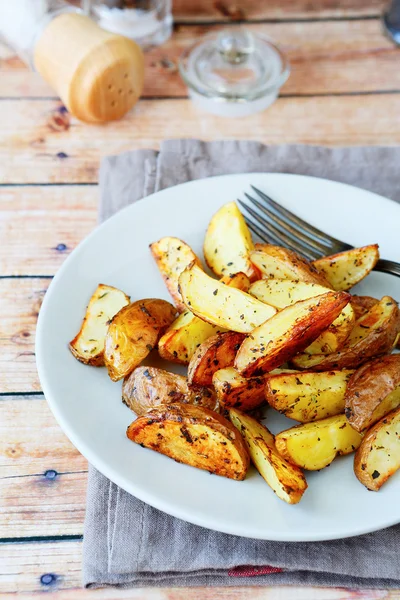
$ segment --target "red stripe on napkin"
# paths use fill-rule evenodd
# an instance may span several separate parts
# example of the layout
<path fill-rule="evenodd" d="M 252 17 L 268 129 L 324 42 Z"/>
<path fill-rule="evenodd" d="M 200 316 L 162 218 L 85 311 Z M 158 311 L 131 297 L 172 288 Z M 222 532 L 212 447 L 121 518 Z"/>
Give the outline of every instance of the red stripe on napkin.
<path fill-rule="evenodd" d="M 265 575 L 284 572 L 282 568 L 275 567 L 268 565 L 256 567 L 243 565 L 244 566 L 239 566 L 229 570 L 227 575 L 234 577 L 250 577 L 254 576 Z"/>

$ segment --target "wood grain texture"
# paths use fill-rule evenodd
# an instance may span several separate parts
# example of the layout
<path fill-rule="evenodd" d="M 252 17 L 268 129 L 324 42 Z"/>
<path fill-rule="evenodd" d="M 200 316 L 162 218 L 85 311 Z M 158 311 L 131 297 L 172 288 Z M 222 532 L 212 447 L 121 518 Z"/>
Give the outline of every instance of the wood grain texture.
<path fill-rule="evenodd" d="M 7 478 L 11 486 L 20 480 L 27 481 L 27 474 L 43 477 L 46 471 L 54 471 L 60 473 L 82 472 L 87 470 L 87 462 L 75 448 L 62 431 L 51 412 L 47 402 L 41 396 L 3 397 L 0 401 L 0 483 L 3 478 Z M 31 478 L 30 482 L 39 481 Z M 0 518 L 0 529 L 2 527 Z"/>
<path fill-rule="evenodd" d="M 4 187 L 0 189 L 0 239 L 8 242 L 0 245 L 0 275 L 53 275 L 77 244 L 93 230 L 97 222 L 97 210 L 98 190 L 97 186 L 40 187 Z"/>
<path fill-rule="evenodd" d="M 154 588 L 122 590 L 111 589 L 95 590 L 81 590 L 81 571 L 82 543 L 77 541 L 59 542 L 12 544 L 0 544 L 0 562 L 2 566 L 0 578 L 0 592 L 5 599 L 16 598 L 11 594 L 35 594 L 35 599 L 51 592 L 51 597 L 57 600 L 90 600 L 94 599 L 103 600 L 125 599 L 140 600 L 398 600 L 399 596 L 397 591 L 371 590 L 354 590 L 302 587 L 278 587 L 270 588 L 262 587 L 202 588 L 160 589 Z M 50 573 L 56 576 L 54 584 L 50 586 L 43 585 L 40 580 L 41 576 Z"/>
<path fill-rule="evenodd" d="M 69 125 L 60 131 L 54 129 L 54 116 L 59 105 L 54 101 L 20 101 L 6 100 L 1 103 L 0 122 L 0 136 L 4 141 L 0 150 L 0 183 L 97 182 L 99 161 L 102 156 L 139 148 L 153 148 L 159 146 L 161 132 L 164 139 L 183 137 L 210 139 L 252 139 L 271 144 L 288 143 L 292 142 L 324 145 L 395 144 L 400 142 L 400 129 L 399 94 L 365 96 L 341 97 L 281 98 L 265 112 L 244 119 L 226 119 L 205 114 L 197 110 L 189 100 L 142 101 L 124 120 L 102 126 L 85 125 L 72 118 Z"/>
<path fill-rule="evenodd" d="M 49 279 L 7 279 L 0 279 L 0 294 L 2 310 L 2 318 L 0 324 L 0 393 L 41 391 L 40 385 L 36 369 L 34 349 L 35 330 L 38 313 L 45 293 L 50 282 Z"/>
<path fill-rule="evenodd" d="M 340 21 L 320 22 L 251 24 L 247 27 L 252 32 L 269 36 L 281 47 L 289 59 L 292 70 L 290 78 L 282 89 L 283 95 L 303 95 L 393 90 L 400 89 L 400 71 L 397 67 L 398 61 L 398 49 L 384 36 L 380 19 L 355 21 Z M 221 31 L 221 26 L 194 26 L 178 26 L 171 39 L 166 43 L 146 53 L 145 85 L 143 97 L 159 97 L 186 96 L 187 91 L 178 71 L 178 59 L 182 52 L 198 39 L 211 32 Z M 29 71 L 7 48 L 0 46 L 0 97 L 55 97 L 55 94 L 37 74 Z"/>
<path fill-rule="evenodd" d="M 52 479 L 44 475 L 5 478 L 0 480 L 0 538 L 13 539 L 42 536 L 82 535 L 85 510 L 85 501 L 87 473 L 76 473 L 58 474 Z"/>

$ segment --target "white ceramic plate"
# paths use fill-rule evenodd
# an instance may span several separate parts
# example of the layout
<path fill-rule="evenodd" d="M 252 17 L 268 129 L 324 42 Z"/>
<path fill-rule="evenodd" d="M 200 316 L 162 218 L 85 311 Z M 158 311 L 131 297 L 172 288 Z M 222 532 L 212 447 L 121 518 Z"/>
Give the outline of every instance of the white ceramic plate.
<path fill-rule="evenodd" d="M 320 472 L 306 474 L 309 486 L 300 504 L 291 507 L 278 499 L 260 476 L 252 469 L 244 482 L 236 482 L 179 464 L 163 456 L 134 444 L 126 438 L 125 431 L 134 416 L 121 401 L 121 383 L 111 383 L 105 370 L 81 365 L 69 352 L 68 343 L 79 329 L 86 305 L 97 284 L 101 282 L 122 288 L 133 300 L 149 297 L 169 298 L 148 248 L 149 243 L 167 234 L 185 239 L 200 256 L 205 230 L 212 215 L 222 204 L 242 196 L 253 184 L 313 224 L 347 242 L 357 245 L 379 242 L 383 258 L 399 259 L 399 237 L 400 207 L 392 202 L 363 190 L 321 179 L 282 174 L 245 174 L 212 178 L 192 182 L 159 192 L 120 212 L 97 229 L 70 255 L 54 279 L 45 297 L 38 323 L 36 350 L 39 374 L 44 393 L 61 427 L 82 454 L 100 471 L 118 485 L 142 500 L 167 513 L 204 527 L 242 536 L 272 540 L 297 541 L 325 540 L 362 534 L 400 522 L 400 475 L 396 475 L 377 493 L 368 492 L 353 475 L 353 456 L 337 459 L 330 467 Z M 400 279 L 374 272 L 358 286 L 357 292 L 379 297 L 387 293 L 400 300 Z M 292 422 L 271 410 L 268 414 L 268 425 L 274 433 L 288 427 Z"/>

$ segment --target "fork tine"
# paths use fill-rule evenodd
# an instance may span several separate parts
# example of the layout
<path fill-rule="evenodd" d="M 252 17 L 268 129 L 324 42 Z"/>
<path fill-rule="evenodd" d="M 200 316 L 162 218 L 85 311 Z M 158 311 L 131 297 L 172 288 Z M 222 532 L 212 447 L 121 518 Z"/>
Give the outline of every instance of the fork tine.
<path fill-rule="evenodd" d="M 269 223 L 273 224 L 277 229 L 291 238 L 300 251 L 307 250 L 314 258 L 318 258 L 326 254 L 330 248 L 314 240 L 316 239 L 310 237 L 296 228 L 289 224 L 271 211 L 257 200 L 245 192 L 245 196 L 264 214 Z"/>
<path fill-rule="evenodd" d="M 261 218 L 250 206 L 239 200 L 240 205 L 254 218 L 252 219 L 245 215 L 246 222 L 262 231 L 264 235 L 263 238 L 267 243 L 272 243 L 276 245 L 284 246 L 297 253 L 301 254 L 310 260 L 314 260 L 315 256 L 311 255 L 307 250 L 299 250 L 299 247 L 294 245 L 290 239 L 289 239 L 272 225 Z"/>
<path fill-rule="evenodd" d="M 293 227 L 296 224 L 298 228 L 304 232 L 305 230 L 311 236 L 317 239 L 321 244 L 329 244 L 329 250 L 333 252 L 352 248 L 352 246 L 342 242 L 336 238 L 325 233 L 305 221 L 293 213 L 276 202 L 262 191 L 255 187 L 251 186 L 254 191 L 259 195 L 261 199 L 268 203 L 281 217 L 285 217 Z"/>

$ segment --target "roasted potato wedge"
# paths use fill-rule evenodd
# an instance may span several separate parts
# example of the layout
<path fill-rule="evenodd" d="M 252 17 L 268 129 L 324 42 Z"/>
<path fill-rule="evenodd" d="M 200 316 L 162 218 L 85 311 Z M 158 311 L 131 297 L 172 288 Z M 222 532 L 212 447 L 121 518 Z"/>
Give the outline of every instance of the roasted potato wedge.
<path fill-rule="evenodd" d="M 232 366 L 219 370 L 214 373 L 212 381 L 220 404 L 225 408 L 238 408 L 244 412 L 250 411 L 265 403 L 264 394 L 265 381 L 263 377 L 244 378 Z"/>
<path fill-rule="evenodd" d="M 267 428 L 250 416 L 246 415 L 235 409 L 230 409 L 229 416 L 232 422 L 241 433 L 248 447 L 252 461 L 266 482 L 272 489 L 276 493 L 279 498 L 290 504 L 296 504 L 301 500 L 302 496 L 307 488 L 307 483 L 303 473 L 299 468 L 289 463 L 280 455 L 275 446 L 274 437 Z"/>
<path fill-rule="evenodd" d="M 205 237 L 203 249 L 205 260 L 210 269 L 218 276 L 223 276 L 230 273 L 243 272 L 252 280 L 258 278 L 258 273 L 249 259 L 249 252 L 253 250 L 253 244 L 250 232 L 243 216 L 239 210 L 235 202 L 230 202 L 221 207 L 212 218 L 208 227 Z"/>
<path fill-rule="evenodd" d="M 394 473 L 400 469 L 400 408 L 397 408 L 383 418 L 368 431 L 362 441 L 356 453 L 354 463 L 354 471 L 356 476 L 362 484 L 372 491 L 378 491 L 382 486 Z"/>
<path fill-rule="evenodd" d="M 237 354 L 234 366 L 243 376 L 248 377 L 267 372 L 281 365 L 296 354 L 300 348 L 306 348 L 325 329 L 331 324 L 350 300 L 350 295 L 343 292 L 329 292 L 320 296 L 301 301 L 284 309 L 266 322 L 253 330 L 242 343 Z"/>
<path fill-rule="evenodd" d="M 203 320 L 222 328 L 243 333 L 247 333 L 276 314 L 276 309 L 237 289 L 233 288 L 211 278 L 194 264 L 181 274 L 179 280 L 182 297 L 187 308 Z"/>
<path fill-rule="evenodd" d="M 357 368 L 371 358 L 390 353 L 396 341 L 400 328 L 400 314 L 397 304 L 393 298 L 385 295 L 379 303 L 375 305 L 363 316 L 358 320 L 343 347 L 338 351 L 329 355 L 310 355 L 303 353 L 294 357 L 291 362 L 296 368 L 323 371 L 332 369 Z"/>
<path fill-rule="evenodd" d="M 244 334 L 233 332 L 224 332 L 211 337 L 201 344 L 192 357 L 189 363 L 188 370 L 188 381 L 189 385 L 211 386 L 213 376 L 216 371 L 233 365 L 236 354 L 244 338 Z"/>
<path fill-rule="evenodd" d="M 125 404 L 139 416 L 145 414 L 149 409 L 162 404 L 168 404 L 177 402 L 193 404 L 204 407 L 219 412 L 219 404 L 214 391 L 205 387 L 195 386 L 189 387 L 188 382 L 186 377 L 157 368 L 153 367 L 142 366 L 135 369 L 124 381 L 122 389 L 122 399 Z"/>
<path fill-rule="evenodd" d="M 98 367 L 104 365 L 104 351 L 105 339 L 109 324 L 114 315 L 125 306 L 129 304 L 130 298 L 123 292 L 115 287 L 99 284 L 90 300 L 79 332 L 69 344 L 70 351 L 74 355 L 76 359 L 85 364 Z"/>
<path fill-rule="evenodd" d="M 308 282 L 318 284 L 330 289 L 330 286 L 326 280 L 311 263 L 291 250 L 278 246 L 267 244 L 256 244 L 254 251 L 250 252 L 250 260 L 261 273 L 263 278 Z"/>
<path fill-rule="evenodd" d="M 111 322 L 106 335 L 104 357 L 109 376 L 113 381 L 117 381 L 129 375 L 155 347 L 160 336 L 173 321 L 176 315 L 176 308 L 166 301 L 158 299 L 144 299 L 128 305 L 118 312 Z"/>
<path fill-rule="evenodd" d="M 351 302 L 352 307 L 355 314 L 356 321 L 360 318 L 370 310 L 374 306 L 379 303 L 378 299 L 368 296 L 362 296 L 352 295 Z"/>
<path fill-rule="evenodd" d="M 229 421 L 220 415 L 206 408 L 189 404 L 174 403 L 155 407 L 132 423 L 127 430 L 127 436 L 131 441 L 170 457 L 179 462 L 222 476 L 237 480 L 244 480 L 249 466 L 249 455 L 245 444 L 239 432 Z"/>
<path fill-rule="evenodd" d="M 374 244 L 367 246 L 357 248 L 319 259 L 313 262 L 313 264 L 317 271 L 325 277 L 333 289 L 345 291 L 357 284 L 369 274 L 376 264 L 379 258 L 379 248 L 378 244 Z"/>
<path fill-rule="evenodd" d="M 345 414 L 352 427 L 360 432 L 364 431 L 400 405 L 400 354 L 379 358 L 365 364 L 357 370 L 349 380 L 345 396 Z"/>
<path fill-rule="evenodd" d="M 184 269 L 194 262 L 202 269 L 201 261 L 187 244 L 178 238 L 174 237 L 163 237 L 158 241 L 150 244 L 150 249 L 169 292 L 176 306 L 180 312 L 185 311 L 186 309 L 178 289 L 179 285 L 179 276 Z"/>
<path fill-rule="evenodd" d="M 257 281 L 250 286 L 249 293 L 258 299 L 280 310 L 297 302 L 306 299 L 319 296 L 331 290 L 316 283 L 286 280 L 266 279 Z M 321 333 L 318 337 L 305 351 L 310 354 L 321 353 L 327 354 L 335 351 L 342 346 L 353 328 L 355 321 L 354 312 L 350 303 L 348 303 L 339 315 L 326 330 Z"/>
<path fill-rule="evenodd" d="M 245 273 L 241 272 L 226 275 L 220 279 L 220 282 L 231 287 L 238 289 L 244 292 L 248 292 L 249 288 L 251 284 L 249 277 Z"/>
<path fill-rule="evenodd" d="M 348 422 L 344 414 L 341 414 L 324 419 L 299 425 L 278 434 L 275 439 L 277 449 L 283 457 L 291 463 L 307 470 L 319 470 L 326 467 L 339 455 L 346 455 L 356 450 L 361 443 L 362 435 L 354 430 Z"/>
<path fill-rule="evenodd" d="M 341 371 L 284 373 L 275 375 L 268 375 L 265 379 L 265 399 L 271 406 L 289 418 L 305 423 L 322 419 L 339 414 L 344 412 L 345 404 L 345 396 L 347 384 L 354 371 L 350 370 Z"/>

